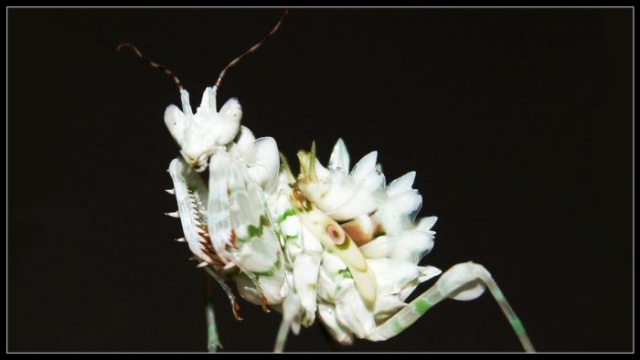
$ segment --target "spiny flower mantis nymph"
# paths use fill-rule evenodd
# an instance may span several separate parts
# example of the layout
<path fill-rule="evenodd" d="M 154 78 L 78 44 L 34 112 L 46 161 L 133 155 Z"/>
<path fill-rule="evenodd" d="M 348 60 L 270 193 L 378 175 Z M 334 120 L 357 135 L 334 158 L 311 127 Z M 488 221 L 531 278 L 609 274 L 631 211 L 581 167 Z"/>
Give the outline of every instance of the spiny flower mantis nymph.
<path fill-rule="evenodd" d="M 310 327 L 318 317 L 335 340 L 350 345 L 355 337 L 382 342 L 400 333 L 443 299 L 473 300 L 488 288 L 509 321 L 526 351 L 534 349 L 521 323 L 488 271 L 479 264 L 468 262 L 455 265 L 444 273 L 432 266 L 419 266 L 419 262 L 433 247 L 435 217 L 415 218 L 422 204 L 422 196 L 412 187 L 416 172 L 410 172 L 387 184 L 375 151 L 365 156 L 350 169 L 350 158 L 343 140 L 337 141 L 326 167 L 317 159 L 314 143 L 309 152 L 299 151 L 300 173 L 296 176 L 278 150 L 276 141 L 271 137 L 256 138 L 248 128 L 240 125 L 242 110 L 237 99 L 230 99 L 218 111 L 216 97 L 226 71 L 246 55 L 258 49 L 280 27 L 287 10 L 266 37 L 230 63 L 222 70 L 214 86 L 205 89 L 200 106 L 193 113 L 187 92 L 175 73 L 145 57 L 135 46 L 125 43 L 117 48 L 129 48 L 150 65 L 172 77 L 180 90 L 182 109 L 172 105 L 165 110 L 165 124 L 180 147 L 181 155 L 170 163 L 169 172 L 175 188 L 167 191 L 176 196 L 178 211 L 167 215 L 180 218 L 186 242 L 200 266 L 217 281 L 228 295 L 235 317 L 240 320 L 236 298 L 227 282 L 236 282 L 238 294 L 250 302 L 283 313 L 283 319 L 276 338 L 275 351 L 283 351 L 289 329 L 298 334 L 300 326 Z M 214 351 L 220 346 L 212 306 L 208 302 L 209 350 Z M 405 301 L 417 285 L 442 274 L 435 284 L 408 304 Z M 208 167 L 209 179 L 204 179 L 202 173 Z"/>

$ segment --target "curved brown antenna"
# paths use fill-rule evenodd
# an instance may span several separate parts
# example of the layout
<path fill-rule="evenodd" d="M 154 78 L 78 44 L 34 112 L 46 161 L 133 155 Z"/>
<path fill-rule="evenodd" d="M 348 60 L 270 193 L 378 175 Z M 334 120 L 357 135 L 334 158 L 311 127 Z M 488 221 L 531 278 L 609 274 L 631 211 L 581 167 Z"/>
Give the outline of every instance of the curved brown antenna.
<path fill-rule="evenodd" d="M 117 51 L 120 51 L 121 49 L 126 47 L 132 49 L 135 53 L 135 54 L 146 62 L 153 67 L 163 72 L 173 78 L 174 81 L 180 90 L 184 89 L 183 88 L 182 83 L 174 72 L 167 68 L 151 60 L 145 56 L 139 51 L 137 47 L 129 43 L 124 43 L 117 46 Z"/>
<path fill-rule="evenodd" d="M 272 35 L 278 30 L 285 17 L 288 13 L 288 9 L 285 9 L 283 13 L 278 21 L 271 31 L 260 41 L 254 45 L 242 54 L 233 60 L 221 71 L 215 84 L 216 87 L 220 87 L 220 86 L 225 75 L 227 70 L 232 67 L 237 63 L 245 56 L 255 51 Z"/>

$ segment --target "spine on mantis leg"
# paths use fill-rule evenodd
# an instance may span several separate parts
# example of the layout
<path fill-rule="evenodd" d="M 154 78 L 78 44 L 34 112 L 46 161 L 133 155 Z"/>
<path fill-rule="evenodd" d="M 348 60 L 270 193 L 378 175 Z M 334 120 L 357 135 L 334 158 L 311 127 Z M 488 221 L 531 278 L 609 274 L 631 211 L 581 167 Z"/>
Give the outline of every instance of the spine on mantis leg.
<path fill-rule="evenodd" d="M 178 206 L 178 212 L 184 234 L 184 238 L 193 254 L 202 262 L 212 264 L 216 262 L 220 262 L 208 238 L 207 220 L 206 219 L 207 210 L 204 204 L 208 196 L 208 192 L 207 188 L 199 174 L 187 165 L 183 159 L 177 158 L 171 162 L 168 170 L 173 181 L 174 187 L 172 191 L 175 195 Z"/>

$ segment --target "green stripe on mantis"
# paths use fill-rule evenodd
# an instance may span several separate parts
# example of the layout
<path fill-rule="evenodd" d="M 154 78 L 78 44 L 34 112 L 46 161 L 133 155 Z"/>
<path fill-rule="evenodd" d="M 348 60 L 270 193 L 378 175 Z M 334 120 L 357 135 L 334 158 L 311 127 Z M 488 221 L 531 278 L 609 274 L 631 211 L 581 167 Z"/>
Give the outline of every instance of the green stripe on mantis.
<path fill-rule="evenodd" d="M 511 306 L 507 306 L 506 309 L 507 314 L 506 315 L 515 333 L 519 337 L 527 336 L 523 325 L 519 318 L 518 318 L 510 307 Z M 507 301 L 502 292 L 498 287 L 497 292 L 494 288 L 493 294 L 495 299 L 499 304 L 503 304 L 507 302 Z M 500 306 L 505 306 L 504 304 Z"/>
<path fill-rule="evenodd" d="M 294 210 L 292 209 L 288 209 L 276 219 L 279 224 L 282 224 L 288 217 L 296 215 Z"/>
<path fill-rule="evenodd" d="M 342 276 L 343 278 L 348 279 L 353 279 L 353 277 L 351 273 L 348 268 L 346 268 L 338 271 L 338 274 Z"/>
<path fill-rule="evenodd" d="M 258 237 L 262 236 L 263 232 L 262 227 L 260 226 L 256 226 L 252 224 L 248 226 L 248 232 L 249 238 Z"/>
<path fill-rule="evenodd" d="M 393 319 L 392 322 L 392 326 L 393 330 L 395 333 L 399 333 L 403 332 L 406 328 L 406 324 L 404 324 L 398 319 Z"/>
<path fill-rule="evenodd" d="M 521 338 L 527 336 L 523 325 L 521 321 L 517 318 L 509 318 L 512 327 L 516 333 L 517 336 Z"/>
<path fill-rule="evenodd" d="M 248 236 L 243 238 L 237 238 L 237 240 L 243 243 L 246 243 L 250 241 L 254 238 L 258 238 L 262 237 L 263 233 L 263 228 L 272 226 L 269 220 L 265 215 L 261 215 L 259 219 L 259 225 L 257 226 L 252 224 L 248 225 L 247 230 Z"/>
<path fill-rule="evenodd" d="M 281 269 L 281 262 L 279 257 L 275 262 L 274 267 L 273 267 L 268 270 L 264 272 L 256 272 L 253 274 L 260 276 L 272 277 L 275 273 Z"/>
<path fill-rule="evenodd" d="M 285 235 L 284 237 L 286 241 L 292 241 L 297 240 L 299 235 Z"/>
<path fill-rule="evenodd" d="M 422 315 L 428 311 L 433 305 L 434 304 L 432 304 L 426 300 L 421 298 L 418 298 L 412 305 L 414 308 L 416 313 Z"/>

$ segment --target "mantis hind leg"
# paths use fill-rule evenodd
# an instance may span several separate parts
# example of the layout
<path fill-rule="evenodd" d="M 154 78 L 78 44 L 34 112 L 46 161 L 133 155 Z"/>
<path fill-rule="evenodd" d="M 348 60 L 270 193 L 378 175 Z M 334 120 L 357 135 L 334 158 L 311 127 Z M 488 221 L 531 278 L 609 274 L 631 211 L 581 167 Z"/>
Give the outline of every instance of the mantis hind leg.
<path fill-rule="evenodd" d="M 432 307 L 444 299 L 451 298 L 458 300 L 471 300 L 481 295 L 486 286 L 502 310 L 520 341 L 525 351 L 530 352 L 536 352 L 520 320 L 507 301 L 497 284 L 492 278 L 490 273 L 481 265 L 470 262 L 455 265 L 443 274 L 434 286 L 427 290 L 378 327 L 368 338 L 374 341 L 383 341 L 397 335 L 409 327 Z"/>

